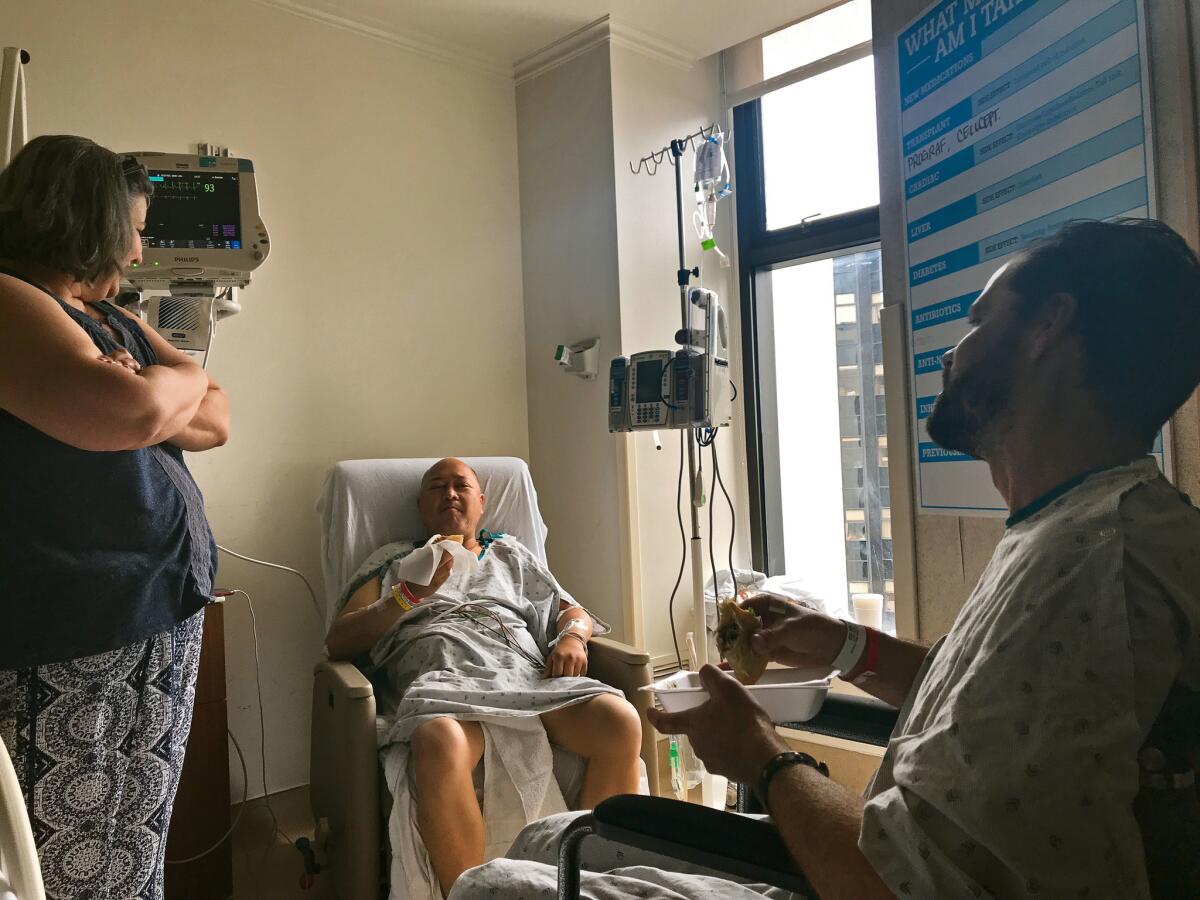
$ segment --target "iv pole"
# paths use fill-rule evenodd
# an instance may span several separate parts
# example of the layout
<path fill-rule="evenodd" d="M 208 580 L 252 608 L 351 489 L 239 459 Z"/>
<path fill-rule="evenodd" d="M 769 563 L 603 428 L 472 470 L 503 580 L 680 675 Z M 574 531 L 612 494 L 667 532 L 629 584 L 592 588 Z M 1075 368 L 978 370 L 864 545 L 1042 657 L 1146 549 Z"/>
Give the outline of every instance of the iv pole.
<path fill-rule="evenodd" d="M 686 430 L 689 483 L 691 534 L 688 546 L 690 558 L 693 607 L 693 631 L 696 639 L 688 644 L 692 669 L 697 671 L 710 660 L 704 592 L 704 555 L 700 521 L 700 506 L 704 503 L 702 482 L 698 477 L 698 462 L 696 430 L 690 425 Z M 645 163 L 651 176 L 668 152 L 674 169 L 678 260 L 677 283 L 680 291 L 681 323 L 685 335 L 692 335 L 692 305 L 688 298 L 690 278 L 699 276 L 699 267 L 688 269 L 685 256 L 684 212 L 682 186 L 682 157 L 686 147 L 694 147 L 693 140 L 706 138 L 716 130 L 714 125 L 682 138 L 672 140 L 667 148 L 640 161 L 635 175 Z M 704 806 L 719 808 L 724 807 L 725 781 L 702 769 L 701 784 L 702 802 Z M 717 585 L 717 572 L 713 571 L 714 585 Z"/>
<path fill-rule="evenodd" d="M 684 219 L 681 164 L 685 148 L 695 149 L 695 141 L 706 139 L 718 129 L 714 124 L 681 138 L 671 140 L 670 144 L 628 165 L 635 176 L 644 170 L 652 177 L 665 159 L 674 167 L 678 258 L 677 281 L 680 293 L 681 326 L 687 336 L 692 334 L 692 312 L 688 294 L 691 277 L 699 277 L 699 266 L 690 269 L 686 266 Z M 689 483 L 691 534 L 688 547 L 690 557 L 693 603 L 693 631 L 696 636 L 694 658 L 690 660 L 694 671 L 708 663 L 708 642 L 704 593 L 704 557 L 699 508 L 704 504 L 703 487 L 698 477 L 698 460 L 695 428 L 690 426 L 686 430 Z M 706 776 L 706 796 L 710 788 Z M 712 574 L 716 585 L 716 571 Z"/>
<path fill-rule="evenodd" d="M 693 601 L 693 628 L 697 640 L 694 644 L 696 659 L 691 660 L 694 671 L 708 663 L 708 643 L 704 592 L 703 543 L 701 532 L 699 509 L 703 502 L 698 476 L 695 429 L 688 426 L 686 439 L 688 460 L 691 532 L 689 543 Z M 683 220 L 682 177 L 681 169 L 684 147 L 689 138 L 671 140 L 670 151 L 674 164 L 678 253 L 677 280 L 680 292 L 681 324 L 685 334 L 691 335 L 691 304 L 688 297 L 690 278 L 699 275 L 699 268 L 688 269 L 686 265 Z M 716 572 L 713 576 L 716 585 Z"/>

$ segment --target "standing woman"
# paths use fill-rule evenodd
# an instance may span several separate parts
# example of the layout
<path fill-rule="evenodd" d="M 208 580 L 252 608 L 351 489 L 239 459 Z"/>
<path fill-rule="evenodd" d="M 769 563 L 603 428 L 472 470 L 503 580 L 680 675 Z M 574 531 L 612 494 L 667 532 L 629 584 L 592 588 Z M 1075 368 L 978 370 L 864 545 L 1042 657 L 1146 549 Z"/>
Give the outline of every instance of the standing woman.
<path fill-rule="evenodd" d="M 228 398 L 201 367 L 112 303 L 124 271 L 141 257 L 141 233 L 153 189 L 144 168 L 81 137 L 45 136 L 32 140 L 0 174 L 0 569 L 0 736 L 9 749 L 25 794 L 48 896 L 60 900 L 161 899 L 166 834 L 191 722 L 204 607 L 211 594 L 216 552 L 200 494 L 184 463 L 182 450 L 202 451 L 225 443 L 228 426 Z"/>

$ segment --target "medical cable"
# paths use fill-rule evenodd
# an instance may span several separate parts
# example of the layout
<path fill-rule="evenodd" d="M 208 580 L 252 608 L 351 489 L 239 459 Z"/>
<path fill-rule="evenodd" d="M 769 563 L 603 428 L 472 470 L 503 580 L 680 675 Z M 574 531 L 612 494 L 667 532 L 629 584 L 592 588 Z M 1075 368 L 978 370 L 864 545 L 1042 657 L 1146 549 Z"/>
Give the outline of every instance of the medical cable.
<path fill-rule="evenodd" d="M 730 496 L 724 484 L 719 467 L 719 461 L 714 443 L 712 447 L 713 466 L 717 481 L 726 500 L 730 511 L 730 535 L 728 553 L 729 570 L 733 581 L 733 589 L 735 598 L 739 589 L 739 584 L 733 564 L 733 552 L 735 544 L 736 526 L 736 512 Z"/>
<path fill-rule="evenodd" d="M 255 663 L 256 687 L 259 704 L 261 762 L 263 779 L 264 801 L 273 822 L 273 837 L 277 834 L 290 844 L 290 840 L 281 828 L 267 793 L 265 734 L 265 723 L 261 684 L 261 665 L 256 618 L 251 599 L 248 593 L 240 589 L 217 592 L 217 596 L 223 598 L 240 594 L 246 599 L 251 621 Z M 214 852 L 236 831 L 244 814 L 248 800 L 248 770 L 243 750 L 228 726 L 226 731 L 238 755 L 243 775 L 243 795 L 237 814 L 228 830 L 208 848 L 201 853 L 182 859 L 164 861 L 168 864 L 173 865 L 193 862 Z M 262 866 L 260 868 L 259 880 L 256 885 L 255 896 L 261 895 Z M 273 844 L 268 846 L 263 855 L 264 863 L 272 848 Z"/>
<path fill-rule="evenodd" d="M 712 572 L 714 601 L 719 602 L 721 598 L 720 593 L 720 585 L 714 550 L 715 538 L 714 513 L 716 504 L 710 501 L 715 498 L 716 482 L 716 473 L 714 468 L 709 494 L 710 498 L 708 524 L 708 546 L 709 560 Z M 715 455 L 715 448 L 710 442 L 709 446 Z"/>
<path fill-rule="evenodd" d="M 261 683 L 261 665 L 256 616 L 250 596 L 247 592 L 241 589 L 234 589 L 230 592 L 233 596 L 239 594 L 245 598 L 250 616 L 256 673 L 256 687 L 258 702 L 258 713 L 260 725 L 260 745 L 263 787 L 263 799 L 272 821 L 273 829 L 272 839 L 276 834 L 282 837 L 286 845 L 291 845 L 291 840 L 280 826 L 278 818 L 271 804 L 267 781 L 267 772 L 265 738 L 265 719 Z M 265 862 L 274 846 L 273 842 L 264 850 L 255 889 L 255 897 L 261 896 L 261 880 L 266 867 Z"/>
<path fill-rule="evenodd" d="M 231 825 L 224 834 L 205 850 L 195 855 L 181 859 L 164 859 L 165 865 L 178 865 L 196 861 L 216 851 L 236 831 L 244 813 L 248 797 L 248 773 L 246 761 L 243 750 L 230 729 L 226 728 L 227 736 L 233 744 L 241 765 L 243 780 L 243 786 L 242 799 L 237 813 Z"/>
<path fill-rule="evenodd" d="M 499 627 L 499 632 L 482 620 L 461 609 L 453 610 L 459 615 L 475 624 L 484 630 L 499 638 L 522 658 L 536 668 L 545 667 L 545 660 L 538 658 L 521 646 L 506 624 L 501 620 L 498 614 L 493 611 L 480 608 L 481 612 L 493 619 Z"/>
<path fill-rule="evenodd" d="M 314 612 L 317 617 L 319 625 L 324 631 L 325 625 L 325 619 L 315 592 L 307 578 L 299 570 L 283 565 L 249 557 L 233 551 L 217 543 L 218 550 L 241 560 L 273 569 L 289 572 L 300 578 L 303 582 L 310 596 Z"/>
<path fill-rule="evenodd" d="M 686 431 L 680 430 L 680 455 L 677 482 L 676 506 L 677 518 L 682 545 L 680 565 L 676 580 L 670 596 L 668 607 L 671 635 L 680 671 L 684 668 L 677 635 L 674 616 L 674 602 L 686 567 L 687 553 L 687 539 L 683 521 L 681 508 L 684 464 L 684 443 Z"/>
<path fill-rule="evenodd" d="M 205 348 L 201 365 L 202 368 L 207 369 L 208 364 L 215 335 L 216 313 L 216 296 L 208 303 L 209 311 L 208 345 Z M 227 297 L 231 294 L 232 288 L 226 288 L 219 296 Z"/>
<path fill-rule="evenodd" d="M 483 601 L 466 601 L 436 614 L 423 626 L 425 631 L 441 620 L 454 616 L 461 617 L 483 628 L 500 639 L 526 661 L 538 668 L 545 666 L 545 660 L 536 657 L 521 646 L 509 627 L 495 611 L 485 606 Z M 500 632 L 493 628 L 480 619 L 470 614 L 469 609 L 473 609 L 492 619 L 499 626 Z"/>

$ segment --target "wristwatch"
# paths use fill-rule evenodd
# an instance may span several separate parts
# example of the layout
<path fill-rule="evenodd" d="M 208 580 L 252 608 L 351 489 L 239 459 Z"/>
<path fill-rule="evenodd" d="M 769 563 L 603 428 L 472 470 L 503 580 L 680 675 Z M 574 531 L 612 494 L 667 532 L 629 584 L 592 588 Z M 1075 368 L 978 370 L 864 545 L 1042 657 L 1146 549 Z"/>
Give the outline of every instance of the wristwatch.
<path fill-rule="evenodd" d="M 758 780 L 755 791 L 764 810 L 768 808 L 767 803 L 768 792 L 770 783 L 779 772 L 793 765 L 808 765 L 827 777 L 829 773 L 828 767 L 825 762 L 820 762 L 810 755 L 800 751 L 784 751 L 771 758 L 764 766 Z"/>

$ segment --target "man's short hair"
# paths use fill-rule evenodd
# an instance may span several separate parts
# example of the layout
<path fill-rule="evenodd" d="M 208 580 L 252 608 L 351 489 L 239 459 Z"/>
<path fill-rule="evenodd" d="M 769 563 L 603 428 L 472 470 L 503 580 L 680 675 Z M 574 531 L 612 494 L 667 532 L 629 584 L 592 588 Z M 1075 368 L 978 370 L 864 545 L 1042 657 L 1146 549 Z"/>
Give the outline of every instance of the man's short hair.
<path fill-rule="evenodd" d="M 1114 221 L 1075 221 L 1026 250 L 1009 283 L 1026 310 L 1055 293 L 1071 293 L 1078 302 L 1075 326 L 1084 349 L 1086 382 L 1115 423 L 1129 426 L 1148 447 L 1164 424 L 1200 384 L 1200 260 L 1179 234 L 1161 222 L 1147 219 L 1122 219 Z"/>
<path fill-rule="evenodd" d="M 130 219 L 130 205 L 136 196 L 152 197 L 153 189 L 146 170 L 129 157 L 122 157 L 85 138 L 68 135 L 44 135 L 29 141 L 0 174 L 0 256 L 17 263 L 35 264 L 85 282 L 95 282 L 123 270 L 135 235 Z"/>

